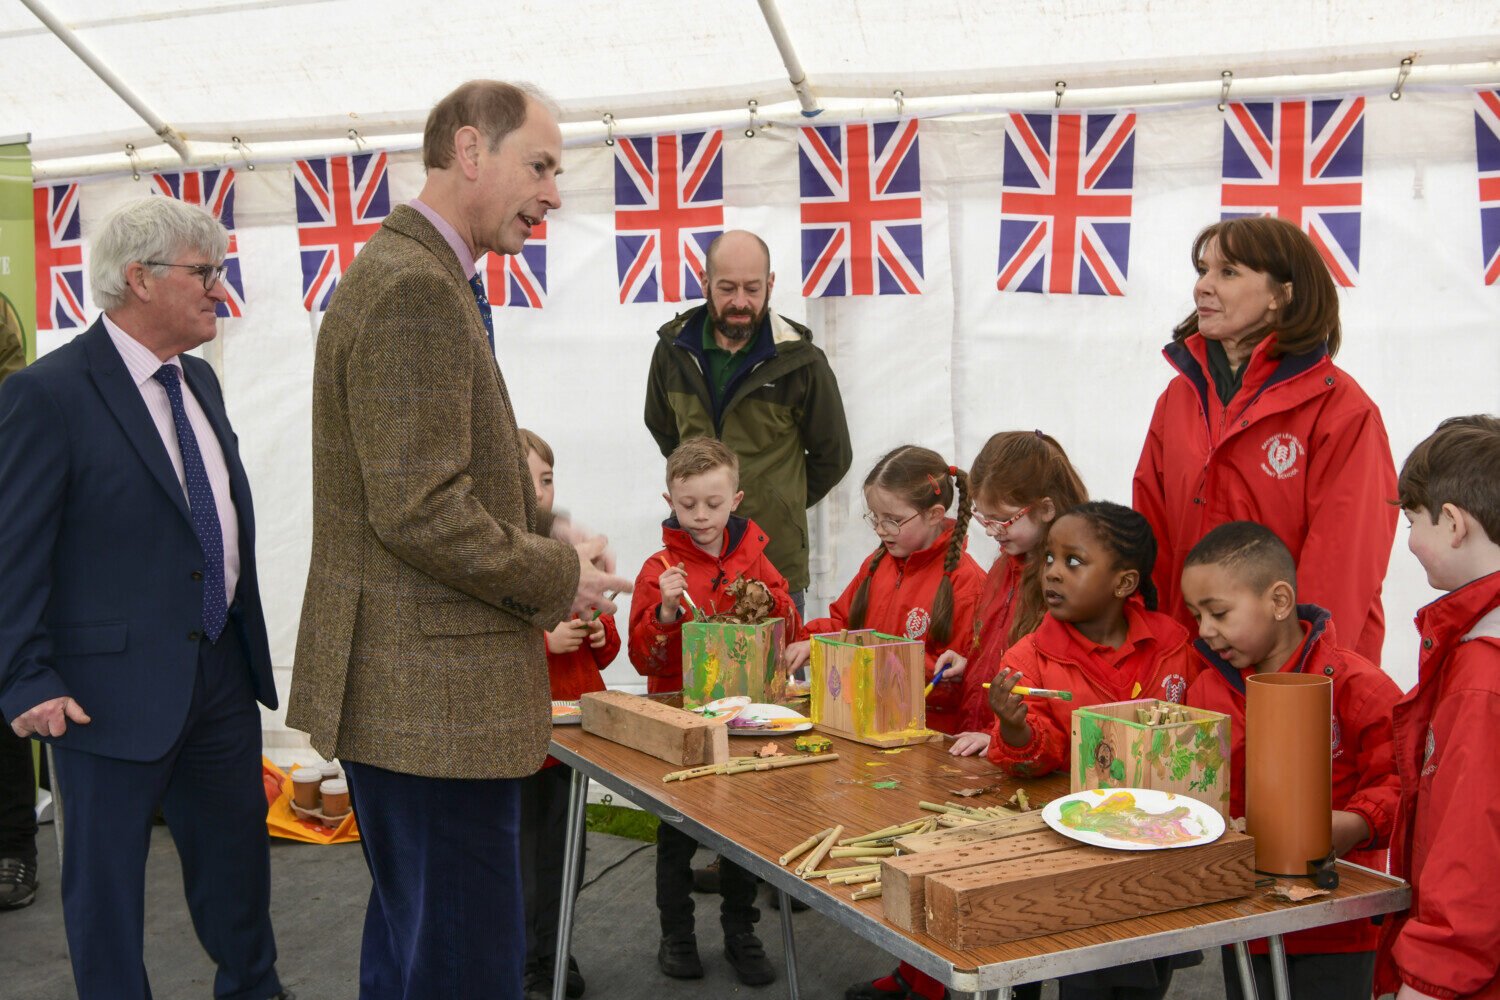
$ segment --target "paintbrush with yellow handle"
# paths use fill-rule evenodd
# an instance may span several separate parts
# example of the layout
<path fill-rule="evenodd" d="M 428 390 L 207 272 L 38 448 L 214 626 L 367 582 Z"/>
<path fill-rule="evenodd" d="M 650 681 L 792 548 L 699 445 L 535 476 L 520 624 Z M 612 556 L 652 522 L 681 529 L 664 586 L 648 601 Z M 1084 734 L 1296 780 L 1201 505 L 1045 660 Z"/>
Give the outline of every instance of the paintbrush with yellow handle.
<path fill-rule="evenodd" d="M 1011 688 L 1011 693 L 1023 696 L 1050 698 L 1066 701 L 1073 701 L 1073 693 L 1069 691 L 1053 689 L 1035 688 L 1020 685 Z M 987 689 L 992 685 L 987 682 L 982 685 Z"/>

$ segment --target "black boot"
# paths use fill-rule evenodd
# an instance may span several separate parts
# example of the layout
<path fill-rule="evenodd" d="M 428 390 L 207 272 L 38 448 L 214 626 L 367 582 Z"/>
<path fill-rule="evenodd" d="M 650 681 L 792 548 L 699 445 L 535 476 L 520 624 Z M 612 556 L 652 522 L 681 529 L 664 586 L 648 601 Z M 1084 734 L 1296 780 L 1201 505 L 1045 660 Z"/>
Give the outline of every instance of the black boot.
<path fill-rule="evenodd" d="M 662 972 L 669 977 L 680 979 L 702 979 L 705 973 L 697 950 L 695 934 L 682 935 L 664 936 L 661 941 L 658 953 L 658 964 Z"/>
<path fill-rule="evenodd" d="M 775 981 L 775 971 L 767 957 L 762 943 L 753 931 L 743 931 L 725 935 L 725 955 L 741 982 L 750 986 L 763 986 Z"/>
<path fill-rule="evenodd" d="M 37 867 L 35 858 L 27 859 L 12 857 L 0 858 L 0 910 L 9 909 L 18 909 L 29 905 L 34 901 L 37 888 Z"/>

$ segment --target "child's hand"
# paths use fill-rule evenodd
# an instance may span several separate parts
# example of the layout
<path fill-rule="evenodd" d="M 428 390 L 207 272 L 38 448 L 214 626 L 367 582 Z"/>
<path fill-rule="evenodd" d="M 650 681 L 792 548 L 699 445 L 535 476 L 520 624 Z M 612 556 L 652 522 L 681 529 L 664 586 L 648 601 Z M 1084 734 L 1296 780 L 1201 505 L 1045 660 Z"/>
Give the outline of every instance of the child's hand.
<path fill-rule="evenodd" d="M 1348 811 L 1335 810 L 1332 814 L 1332 842 L 1334 851 L 1337 856 L 1342 857 L 1362 843 L 1370 838 L 1371 832 L 1367 822 L 1360 814 Z"/>
<path fill-rule="evenodd" d="M 658 611 L 658 620 L 664 624 L 669 624 L 678 620 L 682 612 L 681 604 L 682 598 L 687 589 L 687 576 L 685 567 L 680 564 L 663 571 L 658 580 L 661 593 L 661 599 Z"/>
<path fill-rule="evenodd" d="M 571 653 L 579 648 L 589 628 L 589 624 L 576 619 L 563 621 L 545 636 L 548 651 L 555 654 Z"/>
<path fill-rule="evenodd" d="M 947 670 L 943 674 L 941 683 L 956 682 L 963 676 L 967 663 L 967 658 L 953 650 L 945 650 L 934 663 L 934 675 L 947 664 Z"/>
<path fill-rule="evenodd" d="M 593 619 L 587 623 L 587 634 L 590 647 L 596 649 L 602 648 L 606 641 L 605 627 L 603 621 L 598 619 Z"/>
<path fill-rule="evenodd" d="M 990 741 L 990 734 L 983 732 L 965 732 L 958 735 L 949 751 L 951 755 L 962 756 L 982 755 L 986 752 Z"/>
<path fill-rule="evenodd" d="M 1031 738 L 1031 729 L 1027 721 L 1028 709 L 1022 696 L 1013 694 L 1012 690 L 1022 679 L 1022 672 L 1004 669 L 992 680 L 989 692 L 989 702 L 992 709 L 999 718 L 1002 739 L 1014 748 L 1027 745 Z"/>
<path fill-rule="evenodd" d="M 784 648 L 782 662 L 785 669 L 789 674 L 799 669 L 809 661 L 811 644 L 809 640 L 789 644 Z"/>

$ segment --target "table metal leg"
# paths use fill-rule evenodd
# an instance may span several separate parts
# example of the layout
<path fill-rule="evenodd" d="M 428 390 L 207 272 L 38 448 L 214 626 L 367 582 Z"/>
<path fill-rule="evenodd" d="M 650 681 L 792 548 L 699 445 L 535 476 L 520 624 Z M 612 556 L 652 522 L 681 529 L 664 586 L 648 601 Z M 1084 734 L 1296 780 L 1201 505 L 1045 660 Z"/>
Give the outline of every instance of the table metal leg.
<path fill-rule="evenodd" d="M 576 897 L 575 893 L 583 852 L 586 829 L 585 819 L 587 792 L 589 779 L 583 771 L 573 768 L 570 785 L 563 871 L 563 885 L 560 899 L 552 995 L 553 1000 L 565 1000 L 568 959 L 571 949 L 571 936 Z"/>
<path fill-rule="evenodd" d="M 53 756 L 53 749 L 51 744 L 43 744 L 48 766 L 48 772 L 53 802 L 53 819 L 54 831 L 57 845 L 58 865 L 60 872 L 62 866 L 64 842 L 64 805 L 60 790 L 60 783 Z"/>
<path fill-rule="evenodd" d="M 1234 942 L 1233 946 L 1240 983 L 1242 997 L 1246 1000 L 1258 1000 L 1257 990 L 1254 971 L 1250 959 L 1247 941 Z"/>
<path fill-rule="evenodd" d="M 778 893 L 780 906 L 780 917 L 788 987 L 789 1000 L 799 1000 L 799 989 L 797 971 L 794 927 L 792 919 L 793 909 L 793 898 L 785 891 L 778 888 L 774 890 Z"/>
<path fill-rule="evenodd" d="M 1276 1000 L 1290 1000 L 1290 991 L 1286 955 L 1282 935 L 1270 935 L 1268 941 L 1273 987 L 1273 995 Z"/>

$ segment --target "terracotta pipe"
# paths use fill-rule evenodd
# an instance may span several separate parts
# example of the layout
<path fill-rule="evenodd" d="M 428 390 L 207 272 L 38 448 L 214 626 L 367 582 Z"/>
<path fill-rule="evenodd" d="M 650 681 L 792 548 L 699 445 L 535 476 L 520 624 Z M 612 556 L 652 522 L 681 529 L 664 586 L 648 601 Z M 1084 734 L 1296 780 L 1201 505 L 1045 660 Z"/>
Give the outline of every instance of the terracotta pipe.
<path fill-rule="evenodd" d="M 1267 875 L 1308 876 L 1332 851 L 1331 811 L 1331 678 L 1290 672 L 1247 677 L 1246 708 L 1246 832 L 1255 839 L 1255 869 Z"/>

